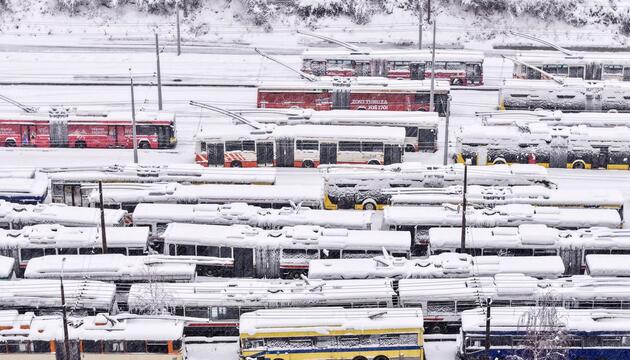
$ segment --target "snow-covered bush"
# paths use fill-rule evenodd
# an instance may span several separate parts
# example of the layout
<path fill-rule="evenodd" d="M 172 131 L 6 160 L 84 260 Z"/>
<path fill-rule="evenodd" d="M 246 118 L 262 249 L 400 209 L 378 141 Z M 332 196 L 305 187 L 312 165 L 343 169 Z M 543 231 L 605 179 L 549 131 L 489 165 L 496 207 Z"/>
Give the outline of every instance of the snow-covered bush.
<path fill-rule="evenodd" d="M 346 15 L 352 18 L 355 23 L 362 24 L 368 23 L 372 14 L 371 1 L 369 0 L 298 0 L 296 4 L 298 14 L 305 18 L 309 18 L 313 17 L 318 18 L 328 16 L 335 16 Z"/>
<path fill-rule="evenodd" d="M 275 14 L 275 6 L 271 4 L 270 5 L 268 0 L 242 0 L 243 4 L 247 11 L 247 13 L 254 24 L 260 26 L 265 26 L 267 31 L 271 30 L 270 26 L 269 21 L 273 19 Z"/>

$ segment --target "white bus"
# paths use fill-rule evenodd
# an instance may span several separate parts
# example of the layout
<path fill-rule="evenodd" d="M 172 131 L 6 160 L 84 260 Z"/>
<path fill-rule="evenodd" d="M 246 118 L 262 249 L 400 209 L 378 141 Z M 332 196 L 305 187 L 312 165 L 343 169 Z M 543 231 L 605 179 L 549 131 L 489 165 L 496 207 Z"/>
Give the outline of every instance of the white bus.
<path fill-rule="evenodd" d="M 136 207 L 133 213 L 133 226 L 148 226 L 152 231 L 153 236 L 159 237 L 169 223 L 175 222 L 214 225 L 225 225 L 240 224 L 267 229 L 278 229 L 286 226 L 307 225 L 313 225 L 328 228 L 343 228 L 355 230 L 369 230 L 376 226 L 373 218 L 375 213 L 367 211 L 363 212 L 347 211 L 342 210 L 338 211 L 315 209 L 304 207 L 283 207 L 279 209 L 262 208 L 244 203 L 210 204 L 162 204 L 140 203 Z"/>
<path fill-rule="evenodd" d="M 64 203 L 70 206 L 87 206 L 86 199 L 93 188 L 85 185 L 96 185 L 100 180 L 104 183 L 160 183 L 169 182 L 187 184 L 275 184 L 276 169 L 210 169 L 194 164 L 158 165 L 148 165 L 128 164 L 124 165 L 99 166 L 42 168 L 38 170 L 45 173 L 50 180 L 52 203 Z"/>
<path fill-rule="evenodd" d="M 627 266 L 630 264 L 630 251 L 620 251 L 620 249 L 614 249 L 609 252 L 604 249 L 600 249 L 600 251 L 594 250 L 587 250 L 588 254 L 584 256 L 584 268 L 585 274 L 593 276 L 629 277 L 630 277 L 630 267 Z"/>
<path fill-rule="evenodd" d="M 405 152 L 428 151 L 433 152 L 437 150 L 437 140 L 440 118 L 438 113 L 434 112 L 379 111 L 334 110 L 326 111 L 318 111 L 310 109 L 253 109 L 249 110 L 234 110 L 233 112 L 246 116 L 248 120 L 252 120 L 262 124 L 291 125 L 324 125 L 347 126 L 383 126 L 405 128 Z"/>
<path fill-rule="evenodd" d="M 487 126 L 507 125 L 516 126 L 526 126 L 531 123 L 544 123 L 551 126 L 574 126 L 585 125 L 591 127 L 612 127 L 619 126 L 630 127 L 630 113 L 609 112 L 599 113 L 586 112 L 574 113 L 558 111 L 546 111 L 542 110 L 534 111 L 525 111 L 511 110 L 513 111 L 489 112 L 480 112 L 475 115 L 481 119 L 483 124 Z"/>
<path fill-rule="evenodd" d="M 94 227 L 99 226 L 101 222 L 99 209 L 92 209 L 75 206 L 67 206 L 64 204 L 50 204 L 24 205 L 12 203 L 0 200 L 0 228 L 7 229 L 19 229 L 27 225 L 46 224 L 55 224 L 72 227 Z M 119 210 L 105 209 L 105 222 L 106 226 L 123 226 L 127 218 L 127 212 L 123 210 Z"/>
<path fill-rule="evenodd" d="M 630 254 L 630 231 L 625 229 L 615 229 L 599 227 L 571 230 L 560 230 L 539 224 L 528 224 L 511 227 L 466 228 L 466 252 L 475 256 L 488 255 L 511 256 L 553 256 L 558 255 L 562 257 L 568 274 L 575 274 L 583 272 L 586 267 L 585 257 L 590 254 Z M 456 252 L 461 246 L 460 240 L 461 228 L 433 228 L 428 231 L 429 243 L 429 253 L 434 254 L 445 252 Z"/>
<path fill-rule="evenodd" d="M 271 126 L 263 131 L 253 130 L 249 127 L 236 125 L 222 128 L 211 127 L 196 134 L 196 163 L 206 166 L 233 167 L 255 167 L 266 166 L 311 168 L 324 164 L 366 164 L 381 165 L 401 162 L 405 143 L 405 132 L 404 128 L 368 126 L 301 125 L 287 126 Z"/>
<path fill-rule="evenodd" d="M 222 204 L 238 202 L 243 202 L 253 205 L 271 208 L 280 208 L 288 206 L 303 206 L 313 208 L 321 208 L 323 195 L 320 186 L 310 185 L 231 185 L 223 184 L 185 185 L 174 183 L 165 184 L 108 184 L 103 186 L 103 196 L 104 206 L 108 208 L 121 208 L 132 212 L 139 203 L 178 204 Z M 100 202 L 99 190 L 94 188 L 87 198 L 91 207 L 98 207 Z"/>
<path fill-rule="evenodd" d="M 471 227 L 469 231 L 484 231 L 495 226 L 512 227 L 517 231 L 517 227 L 523 224 L 543 226 L 547 225 L 563 229 L 575 229 L 602 226 L 600 227 L 619 228 L 622 222 L 619 212 L 613 209 L 567 208 L 534 206 L 525 204 L 513 204 L 509 205 L 500 205 L 490 209 L 480 209 L 468 208 L 466 215 L 466 225 Z M 398 206 L 388 207 L 383 211 L 384 225 L 393 230 L 410 231 L 414 237 L 414 254 L 426 254 L 429 238 L 429 228 L 444 228 L 451 232 L 451 239 L 459 244 L 460 234 L 455 235 L 456 230 L 448 230 L 448 228 L 459 228 L 462 224 L 462 214 L 460 206 L 447 204 L 443 206 Z"/>
<path fill-rule="evenodd" d="M 218 257 L 230 260 L 225 266 L 215 267 L 207 267 L 201 270 L 209 275 L 215 275 L 243 277 L 297 277 L 307 272 L 309 260 L 324 258 L 365 258 L 380 254 L 384 249 L 398 256 L 408 256 L 411 244 L 410 234 L 406 232 L 386 231 L 352 230 L 303 225 L 283 228 L 279 230 L 265 230 L 244 225 L 234 225 L 230 226 L 171 223 L 163 233 L 164 245 L 164 253 L 168 255 L 203 256 Z"/>
<path fill-rule="evenodd" d="M 571 56 L 562 54 L 545 52 L 528 52 L 527 56 L 521 56 L 517 57 L 518 60 L 541 69 L 547 73 L 555 76 L 567 78 L 575 78 L 587 80 L 607 80 L 630 81 L 630 57 L 622 53 L 588 53 L 584 52 Z M 539 80 L 546 77 L 540 73 L 523 64 L 515 63 L 514 66 L 513 77 L 520 79 L 532 79 Z"/>
<path fill-rule="evenodd" d="M 406 188 L 439 188 L 463 184 L 464 165 L 458 164 L 443 166 L 422 165 L 417 163 L 404 163 L 380 167 L 340 166 L 333 166 L 320 169 L 324 180 L 324 205 L 326 209 L 364 209 L 368 210 L 381 209 L 386 205 L 390 204 L 391 195 L 395 192 L 404 192 Z M 485 168 L 479 167 L 469 167 L 468 172 L 468 185 L 501 186 L 530 185 L 538 184 L 548 186 L 555 186 L 548 178 L 547 171 L 543 166 L 524 164 L 517 164 L 509 166 L 504 165 Z"/>

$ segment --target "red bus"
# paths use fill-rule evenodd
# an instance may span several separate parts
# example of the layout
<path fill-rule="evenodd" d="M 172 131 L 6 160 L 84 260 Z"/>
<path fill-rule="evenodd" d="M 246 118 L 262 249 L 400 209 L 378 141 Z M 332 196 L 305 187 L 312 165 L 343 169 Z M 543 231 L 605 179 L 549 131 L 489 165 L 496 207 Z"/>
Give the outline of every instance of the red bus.
<path fill-rule="evenodd" d="M 364 78 L 346 79 L 329 78 L 312 82 L 302 81 L 298 82 L 264 83 L 258 87 L 257 106 L 261 108 L 307 108 L 317 110 L 335 110 L 340 109 L 363 110 L 398 111 L 430 111 L 430 80 L 399 80 Z M 435 110 L 441 115 L 445 115 L 451 85 L 445 81 L 436 81 L 434 87 L 434 96 Z"/>
<path fill-rule="evenodd" d="M 80 113 L 52 112 L 48 114 L 0 114 L 0 146 L 11 147 L 63 147 L 86 148 L 132 148 L 132 121 L 131 114 L 122 112 L 118 113 Z M 175 114 L 166 112 L 149 113 L 139 112 L 136 117 L 136 129 L 139 148 L 147 149 L 170 148 L 176 146 L 175 120 Z"/>

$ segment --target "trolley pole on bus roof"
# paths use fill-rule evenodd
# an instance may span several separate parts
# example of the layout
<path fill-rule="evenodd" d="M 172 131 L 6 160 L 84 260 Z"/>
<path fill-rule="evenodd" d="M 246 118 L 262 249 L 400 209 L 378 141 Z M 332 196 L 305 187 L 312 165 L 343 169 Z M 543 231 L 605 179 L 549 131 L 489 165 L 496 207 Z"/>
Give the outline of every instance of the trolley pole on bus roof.
<path fill-rule="evenodd" d="M 468 167 L 467 163 L 464 163 L 463 195 L 462 202 L 462 221 L 461 234 L 460 253 L 465 253 L 466 245 L 466 215 L 467 201 L 466 197 L 467 193 L 467 172 Z"/>
<path fill-rule="evenodd" d="M 130 74 L 130 83 L 131 99 L 132 121 L 132 138 L 133 154 L 134 164 L 138 164 L 138 149 L 137 136 L 136 121 L 135 104 L 134 85 L 133 78 Z"/>
<path fill-rule="evenodd" d="M 445 121 L 445 127 L 444 132 L 445 136 L 443 154 L 443 165 L 446 166 L 448 162 L 449 140 L 449 131 L 450 113 L 451 99 L 451 95 L 449 94 L 447 98 L 447 103 Z"/>
<path fill-rule="evenodd" d="M 160 64 L 160 60 L 159 41 L 157 31 L 155 34 L 156 60 L 157 64 L 157 74 L 158 96 L 158 104 L 159 110 L 163 110 L 162 93 L 161 72 Z"/>
<path fill-rule="evenodd" d="M 101 225 L 100 223 L 101 228 L 102 248 L 102 254 L 107 254 L 107 241 L 106 237 L 105 216 L 103 198 L 102 180 L 101 182 L 100 179 L 98 185 L 99 191 L 100 209 Z"/>
<path fill-rule="evenodd" d="M 70 360 L 69 332 L 68 329 L 67 314 L 65 297 L 64 284 L 63 285 L 64 268 L 66 257 L 62 258 L 62 262 L 60 278 L 61 304 L 62 310 L 62 318 L 64 337 L 64 360 Z"/>
<path fill-rule="evenodd" d="M 421 50 L 422 48 L 422 35 L 423 17 L 422 0 L 418 0 L 418 18 L 419 22 L 418 29 L 418 49 Z"/>
<path fill-rule="evenodd" d="M 435 111 L 434 105 L 435 81 L 435 62 L 436 40 L 436 21 L 434 18 L 433 23 L 433 32 L 432 51 L 431 74 L 430 98 L 430 107 L 429 111 Z M 430 8 L 429 11 L 430 13 Z"/>
<path fill-rule="evenodd" d="M 493 360 L 492 359 L 490 355 L 490 337 L 491 315 L 491 309 L 492 299 L 487 297 L 486 302 L 486 316 L 485 337 L 485 350 L 489 360 Z"/>

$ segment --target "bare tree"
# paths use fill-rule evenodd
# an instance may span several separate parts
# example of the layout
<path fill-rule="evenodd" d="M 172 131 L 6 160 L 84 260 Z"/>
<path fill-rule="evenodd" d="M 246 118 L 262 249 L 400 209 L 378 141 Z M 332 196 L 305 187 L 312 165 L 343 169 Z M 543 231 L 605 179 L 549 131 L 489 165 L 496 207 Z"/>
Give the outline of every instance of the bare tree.
<path fill-rule="evenodd" d="M 566 347 L 568 346 L 569 338 L 565 326 L 566 321 L 559 312 L 557 297 L 550 292 L 538 301 L 538 306 L 532 307 L 526 312 L 522 316 L 519 321 L 518 328 L 524 335 L 519 344 L 514 346 L 515 354 L 508 358 L 511 360 L 563 360 L 568 358 Z"/>
<path fill-rule="evenodd" d="M 155 273 L 154 267 L 148 265 L 146 272 L 148 280 L 145 284 L 142 284 L 142 291 L 136 294 L 134 309 L 135 313 L 147 315 L 157 315 L 174 313 L 173 302 L 173 297 L 167 292 L 159 278 Z"/>

